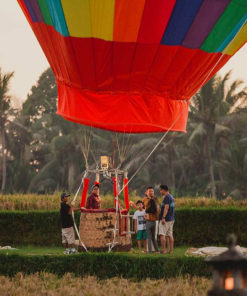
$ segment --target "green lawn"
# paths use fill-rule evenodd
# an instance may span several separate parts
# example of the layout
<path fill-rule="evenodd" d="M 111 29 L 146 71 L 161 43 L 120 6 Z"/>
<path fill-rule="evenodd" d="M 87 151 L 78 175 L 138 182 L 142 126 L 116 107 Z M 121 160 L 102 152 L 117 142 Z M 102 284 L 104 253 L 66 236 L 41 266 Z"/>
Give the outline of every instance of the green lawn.
<path fill-rule="evenodd" d="M 64 255 L 63 252 L 64 252 L 64 248 L 60 247 L 47 247 L 27 246 L 19 246 L 18 245 L 17 250 L 0 250 L 0 254 L 9 254 L 28 255 L 32 256 L 39 255 Z M 173 254 L 159 254 L 153 253 L 152 256 L 176 257 L 183 257 L 185 253 L 188 248 L 186 247 L 179 247 L 175 249 Z M 127 254 L 131 256 L 150 256 L 151 254 L 142 253 L 138 253 L 138 249 L 134 249 L 127 253 L 121 252 L 123 254 Z M 79 254 L 74 254 L 76 255 L 69 255 L 72 256 L 76 256 Z M 112 253 L 116 253 L 118 252 L 114 252 Z"/>

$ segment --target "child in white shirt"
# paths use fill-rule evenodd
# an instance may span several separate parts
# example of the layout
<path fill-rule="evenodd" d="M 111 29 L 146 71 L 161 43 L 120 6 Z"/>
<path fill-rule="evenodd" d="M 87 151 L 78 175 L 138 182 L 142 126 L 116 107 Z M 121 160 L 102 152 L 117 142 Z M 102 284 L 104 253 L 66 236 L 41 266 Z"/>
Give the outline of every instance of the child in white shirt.
<path fill-rule="evenodd" d="M 142 243 L 143 245 L 145 252 L 147 248 L 146 237 L 147 239 L 146 230 L 146 222 L 145 217 L 144 217 L 146 213 L 145 214 L 144 206 L 143 202 L 140 200 L 136 201 L 137 211 L 135 211 L 133 218 L 135 221 L 135 230 L 137 234 L 137 239 L 139 252 L 142 248 Z"/>

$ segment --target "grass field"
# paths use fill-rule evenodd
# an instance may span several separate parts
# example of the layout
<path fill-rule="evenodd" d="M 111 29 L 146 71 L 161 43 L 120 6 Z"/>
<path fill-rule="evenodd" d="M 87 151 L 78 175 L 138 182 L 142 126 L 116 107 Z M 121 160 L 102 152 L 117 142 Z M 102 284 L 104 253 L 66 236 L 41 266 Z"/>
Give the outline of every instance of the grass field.
<path fill-rule="evenodd" d="M 93 277 L 89 277 L 81 278 L 75 277 L 71 274 L 67 274 L 60 278 L 55 275 L 46 273 L 36 274 L 27 276 L 20 273 L 12 278 L 0 276 L 0 295 L 5 296 L 34 296 L 38 295 L 45 296 L 56 296 L 61 295 L 72 296 L 76 295 L 91 296 L 95 295 L 100 296 L 112 295 L 135 296 L 158 296 L 162 295 L 183 296 L 202 296 L 207 295 L 207 291 L 211 286 L 211 281 L 205 278 L 200 278 L 196 277 L 190 278 L 180 278 L 165 280 L 153 280 L 147 279 L 139 282 L 118 278 L 114 278 L 100 281 Z"/>
<path fill-rule="evenodd" d="M 18 246 L 16 250 L 0 250 L 0 254 L 10 254 L 25 255 L 30 256 L 51 255 L 57 255 L 66 256 L 62 253 L 64 252 L 64 248 L 60 247 L 47 247 L 27 246 Z M 167 257 L 174 258 L 179 257 L 183 257 L 185 253 L 188 248 L 186 247 L 176 247 L 173 254 L 162 254 L 162 256 Z M 126 253 L 122 252 L 119 254 L 126 254 L 130 256 L 149 256 L 151 255 L 149 254 L 143 253 L 139 253 L 137 249 L 132 249 L 131 251 Z M 161 256 L 161 254 L 157 254 L 153 253 L 151 256 Z M 80 255 L 79 252 L 78 254 L 70 255 L 68 256 L 76 256 Z"/>
<path fill-rule="evenodd" d="M 59 208 L 60 198 L 60 193 L 57 193 L 53 195 L 20 194 L 6 195 L 0 195 L 0 210 L 56 210 Z M 176 198 L 176 208 L 187 207 L 193 208 L 198 207 L 211 207 L 215 208 L 224 207 L 230 207 L 247 208 L 247 199 L 245 200 L 236 201 L 230 198 L 220 201 L 212 198 L 202 197 L 192 198 L 194 197 L 186 197 L 182 198 Z M 102 196 L 102 208 L 110 208 L 114 207 L 114 200 L 112 195 Z M 133 195 L 129 199 L 135 202 L 142 197 Z M 80 195 L 77 199 L 77 207 L 80 203 Z"/>

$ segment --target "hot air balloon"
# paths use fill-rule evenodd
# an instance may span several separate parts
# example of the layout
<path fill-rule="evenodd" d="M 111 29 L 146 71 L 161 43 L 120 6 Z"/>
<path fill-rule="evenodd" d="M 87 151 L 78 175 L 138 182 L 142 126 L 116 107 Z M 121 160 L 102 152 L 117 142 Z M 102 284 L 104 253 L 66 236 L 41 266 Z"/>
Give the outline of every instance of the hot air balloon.
<path fill-rule="evenodd" d="M 18 0 L 51 66 L 56 78 L 59 96 L 57 113 L 67 119 L 82 124 L 119 132 L 159 132 L 167 130 L 180 114 L 182 114 L 171 129 L 175 131 L 185 131 L 188 112 L 188 101 L 231 57 L 247 40 L 247 0 L 55 0 Z"/>
<path fill-rule="evenodd" d="M 58 102 L 57 113 L 66 119 L 85 125 L 117 132 L 136 133 L 175 131 L 185 131 L 188 115 L 189 99 L 247 42 L 247 0 L 242 0 L 18 0 L 21 7 L 54 72 L 58 88 Z M 115 241 L 116 223 L 113 232 Z M 125 189 L 128 182 L 125 177 Z M 85 190 L 82 201 L 85 202 Z"/>

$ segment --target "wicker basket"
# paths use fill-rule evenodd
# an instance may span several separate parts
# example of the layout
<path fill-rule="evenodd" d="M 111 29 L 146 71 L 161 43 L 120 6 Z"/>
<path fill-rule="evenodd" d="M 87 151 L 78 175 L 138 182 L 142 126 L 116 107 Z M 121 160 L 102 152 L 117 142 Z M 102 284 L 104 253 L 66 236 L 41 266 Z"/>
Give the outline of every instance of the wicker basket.
<path fill-rule="evenodd" d="M 115 209 L 107 209 L 105 210 L 82 210 L 80 220 L 80 228 L 79 230 L 81 239 L 89 251 L 104 251 L 108 250 L 109 246 L 108 244 L 113 242 L 114 237 L 115 222 L 117 218 L 117 229 L 115 241 L 116 245 L 114 246 L 113 250 L 124 251 L 129 251 L 131 248 L 131 234 L 127 233 L 129 228 L 129 218 L 121 218 L 120 213 L 116 213 Z M 85 250 L 79 245 L 79 251 Z M 126 215 L 127 213 L 125 210 L 121 215 Z"/>

